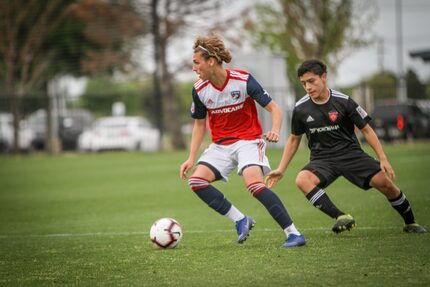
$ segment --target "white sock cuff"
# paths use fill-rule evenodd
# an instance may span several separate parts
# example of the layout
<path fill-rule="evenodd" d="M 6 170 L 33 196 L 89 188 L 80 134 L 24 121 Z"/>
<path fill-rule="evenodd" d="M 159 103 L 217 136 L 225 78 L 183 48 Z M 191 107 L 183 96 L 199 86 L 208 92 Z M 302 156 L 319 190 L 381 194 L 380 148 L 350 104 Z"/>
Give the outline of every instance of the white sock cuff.
<path fill-rule="evenodd" d="M 284 229 L 284 231 L 287 237 L 288 237 L 289 234 L 301 235 L 301 234 L 297 229 L 294 224 L 293 222 L 292 224 Z"/>
<path fill-rule="evenodd" d="M 236 222 L 244 218 L 246 216 L 238 210 L 233 204 L 230 209 L 225 215 L 226 216 L 232 220 L 234 222 Z"/>

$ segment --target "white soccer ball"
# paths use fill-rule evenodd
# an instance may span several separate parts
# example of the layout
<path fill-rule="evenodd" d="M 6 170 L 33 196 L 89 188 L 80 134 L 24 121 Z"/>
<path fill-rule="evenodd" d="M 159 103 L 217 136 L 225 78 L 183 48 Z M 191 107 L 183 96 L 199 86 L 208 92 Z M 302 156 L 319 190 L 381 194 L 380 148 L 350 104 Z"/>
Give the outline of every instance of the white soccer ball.
<path fill-rule="evenodd" d="M 156 221 L 151 227 L 150 232 L 150 239 L 158 248 L 167 249 L 175 248 L 180 242 L 182 238 L 183 232 L 182 234 L 182 229 L 179 223 L 175 219 L 169 218 L 161 218 Z"/>

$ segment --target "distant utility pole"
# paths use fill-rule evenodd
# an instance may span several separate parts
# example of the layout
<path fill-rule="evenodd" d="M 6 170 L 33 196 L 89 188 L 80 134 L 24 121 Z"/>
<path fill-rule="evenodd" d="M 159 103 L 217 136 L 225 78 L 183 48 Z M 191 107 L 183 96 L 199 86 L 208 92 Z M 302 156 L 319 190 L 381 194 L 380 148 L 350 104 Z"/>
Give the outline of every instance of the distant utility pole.
<path fill-rule="evenodd" d="M 407 95 L 406 82 L 403 64 L 403 47 L 402 24 L 402 0 L 396 0 L 396 19 L 397 51 L 398 70 L 397 91 L 397 99 L 402 102 L 407 101 Z"/>
<path fill-rule="evenodd" d="M 378 39 L 377 46 L 378 64 L 379 72 L 383 73 L 384 71 L 385 73 L 384 60 L 384 52 L 385 54 L 384 47 L 384 40 L 385 39 L 382 38 Z"/>

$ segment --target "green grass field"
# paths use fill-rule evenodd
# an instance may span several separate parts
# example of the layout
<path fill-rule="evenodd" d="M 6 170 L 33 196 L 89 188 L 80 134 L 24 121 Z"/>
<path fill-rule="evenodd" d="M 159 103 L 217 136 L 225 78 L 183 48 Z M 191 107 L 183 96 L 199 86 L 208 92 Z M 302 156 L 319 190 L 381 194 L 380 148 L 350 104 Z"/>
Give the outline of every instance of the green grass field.
<path fill-rule="evenodd" d="M 187 152 L 150 154 L 138 153 L 66 154 L 59 156 L 36 155 L 0 157 L 0 286 L 49 286 L 53 285 L 92 286 L 400 286 L 430 286 L 430 234 L 403 234 L 402 220 L 381 194 L 374 190 L 362 191 L 341 178 L 326 190 L 341 209 L 354 215 L 358 225 L 356 229 L 337 235 L 331 232 L 332 220 L 313 207 L 294 185 L 294 177 L 307 160 L 309 151 L 302 149 L 298 153 L 281 184 L 274 189 L 286 205 L 297 226 L 307 238 L 308 243 L 305 247 L 286 249 L 280 247 L 284 240 L 283 233 L 259 202 L 249 195 L 238 176 L 233 175 L 228 184 L 215 183 L 232 202 L 245 213 L 252 215 L 257 223 L 247 241 L 242 246 L 236 243 L 237 236 L 232 222 L 211 210 L 196 197 L 178 175 L 179 166 L 187 156 Z M 417 221 L 430 229 L 430 144 L 422 143 L 386 146 L 385 150 L 398 176 L 397 183 L 406 194 L 413 207 Z M 184 233 L 182 243 L 174 250 L 157 250 L 149 240 L 149 230 L 152 223 L 160 217 L 173 217 L 181 223 Z M 276 167 L 282 151 L 272 150 L 267 152 L 272 166 Z"/>

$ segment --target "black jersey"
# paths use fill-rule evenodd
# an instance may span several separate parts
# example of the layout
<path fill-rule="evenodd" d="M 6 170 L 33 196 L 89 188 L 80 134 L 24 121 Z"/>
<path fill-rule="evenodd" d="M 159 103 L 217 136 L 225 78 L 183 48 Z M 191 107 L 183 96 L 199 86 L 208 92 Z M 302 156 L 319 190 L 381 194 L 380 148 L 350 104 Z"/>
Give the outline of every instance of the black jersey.
<path fill-rule="evenodd" d="M 311 151 L 311 159 L 318 158 L 327 158 L 344 152 L 350 148 L 361 148 L 357 138 L 354 132 L 354 125 L 361 129 L 372 119 L 368 115 L 359 105 L 348 96 L 334 90 L 329 89 L 330 95 L 327 102 L 323 104 L 317 104 L 312 101 L 309 95 L 305 96 L 297 102 L 293 111 L 291 133 L 295 135 L 301 135 L 305 132 L 308 140 L 308 145 Z"/>

